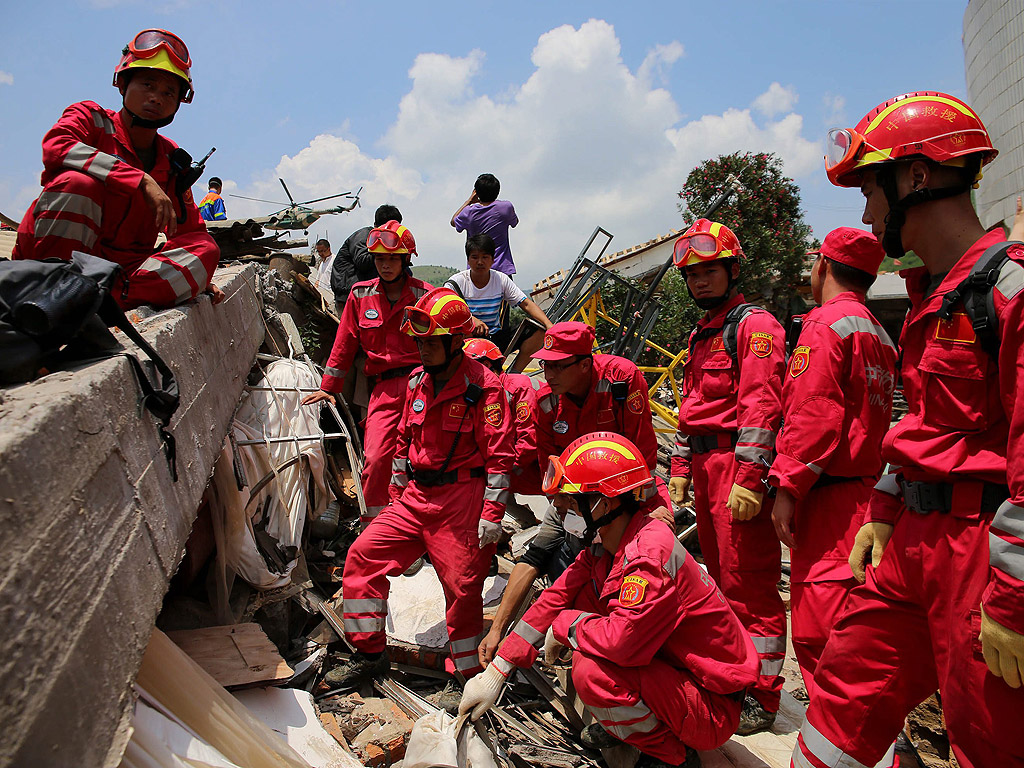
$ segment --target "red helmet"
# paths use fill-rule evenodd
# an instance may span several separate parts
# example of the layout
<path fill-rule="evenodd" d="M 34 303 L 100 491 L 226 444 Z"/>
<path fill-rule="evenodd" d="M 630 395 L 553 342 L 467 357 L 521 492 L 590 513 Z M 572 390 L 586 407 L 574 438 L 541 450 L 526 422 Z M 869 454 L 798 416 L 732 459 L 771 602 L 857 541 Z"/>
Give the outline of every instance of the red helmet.
<path fill-rule="evenodd" d="M 744 257 L 744 253 L 736 235 L 724 224 L 703 218 L 694 222 L 676 241 L 673 248 L 673 263 L 678 268 L 719 259 Z"/>
<path fill-rule="evenodd" d="M 127 71 L 134 69 L 158 69 L 168 72 L 183 81 L 180 102 L 190 103 L 194 95 L 190 70 L 192 63 L 188 49 L 184 42 L 174 34 L 162 29 L 147 29 L 138 33 L 122 51 L 122 56 L 113 74 L 113 86 L 121 88 L 123 76 Z"/>
<path fill-rule="evenodd" d="M 409 229 L 395 220 L 391 220 L 380 227 L 374 227 L 368 235 L 367 244 L 369 252 L 377 253 L 416 254 L 416 245 L 414 237 Z"/>
<path fill-rule="evenodd" d="M 855 187 L 860 186 L 863 169 L 876 164 L 916 157 L 925 157 L 939 163 L 965 165 L 967 156 L 980 153 L 982 166 L 997 156 L 987 131 L 977 114 L 961 100 L 940 92 L 920 91 L 898 96 L 879 105 L 862 118 L 854 129 L 832 129 L 826 141 L 825 165 L 829 180 L 836 186 Z"/>
<path fill-rule="evenodd" d="M 433 289 L 420 298 L 414 306 L 406 307 L 401 330 L 410 336 L 423 337 L 471 333 L 474 327 L 471 313 L 464 299 L 451 289 L 441 287 Z"/>
<path fill-rule="evenodd" d="M 582 494 L 599 493 L 604 496 L 615 497 L 636 489 L 652 481 L 652 475 L 640 450 L 630 441 L 621 435 L 610 432 L 595 432 L 577 438 L 558 457 L 550 455 L 547 471 L 542 484 L 543 493 L 551 495 L 555 493 Z"/>
<path fill-rule="evenodd" d="M 473 359 L 500 362 L 504 359 L 500 349 L 490 340 L 482 338 L 472 338 L 466 340 L 463 347 L 464 352 Z"/>

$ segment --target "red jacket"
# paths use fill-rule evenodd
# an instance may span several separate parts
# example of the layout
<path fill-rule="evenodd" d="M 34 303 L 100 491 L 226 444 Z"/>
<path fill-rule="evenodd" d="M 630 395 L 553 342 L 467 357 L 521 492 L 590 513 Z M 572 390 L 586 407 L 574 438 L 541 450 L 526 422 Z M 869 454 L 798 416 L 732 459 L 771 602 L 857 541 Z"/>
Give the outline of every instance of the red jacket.
<path fill-rule="evenodd" d="M 410 276 L 406 281 L 401 295 L 393 307 L 384 294 L 379 278 L 356 283 L 343 310 L 333 347 L 326 366 L 321 389 L 328 392 L 341 392 L 346 374 L 360 348 L 367 358 L 364 370 L 367 376 L 375 376 L 392 369 L 420 365 L 420 359 L 414 338 L 400 330 L 406 307 L 412 305 L 433 287 L 429 284 Z"/>
<path fill-rule="evenodd" d="M 548 626 L 558 641 L 589 656 L 604 659 L 623 667 L 644 667 L 655 658 L 692 673 L 701 685 L 713 693 L 730 694 L 756 683 L 760 663 L 751 639 L 709 575 L 689 555 L 665 524 L 647 515 L 660 502 L 652 501 L 635 514 L 625 530 L 617 551 L 611 555 L 598 544 L 584 550 L 550 588 L 544 590 L 501 646 L 495 663 L 506 676 L 514 666 L 530 666 L 542 647 Z"/>
<path fill-rule="evenodd" d="M 399 498 L 410 481 L 409 464 L 416 470 L 440 470 L 459 433 L 460 437 L 446 471 L 483 469 L 487 475 L 482 518 L 500 523 L 509 494 L 510 474 L 513 464 L 513 427 L 504 390 L 498 377 L 481 363 L 463 355 L 463 359 L 453 376 L 435 397 L 432 376 L 421 369 L 414 371 L 409 380 L 409 392 L 400 424 L 398 442 L 393 462 L 393 473 L 390 490 L 392 500 Z M 464 397 L 471 382 L 483 390 L 475 405 L 468 405 Z"/>
<path fill-rule="evenodd" d="M 657 466 L 657 441 L 653 427 L 647 384 L 637 366 L 627 359 L 607 354 L 594 355 L 590 390 L 581 407 L 576 405 L 569 396 L 553 395 L 547 383 L 542 386 L 538 394 L 539 412 L 537 422 L 537 451 L 542 476 L 546 472 L 548 456 L 558 455 L 575 439 L 590 432 L 608 430 L 630 439 L 642 452 L 653 473 Z M 624 381 L 627 385 L 624 400 L 615 400 L 612 384 Z"/>
<path fill-rule="evenodd" d="M 986 233 L 963 255 L 928 298 L 924 294 L 930 278 L 924 267 L 903 272 L 912 304 L 901 334 L 903 385 L 910 412 L 885 435 L 881 454 L 909 481 L 982 481 L 1009 485 L 1010 497 L 997 511 L 991 525 L 990 546 L 991 579 L 983 598 L 986 613 L 995 621 L 1019 633 L 1024 633 L 1024 407 L 1024 362 L 1024 247 L 1010 248 L 1010 260 L 1002 268 L 992 294 L 997 315 L 1000 343 L 998 363 L 982 348 L 961 306 L 955 306 L 952 321 L 941 321 L 935 314 L 945 294 L 961 282 L 987 247 L 1003 240 L 1001 232 Z M 890 476 L 885 476 L 872 496 L 868 519 L 893 521 L 902 506 Z M 977 517 L 978 502 L 954 494 L 954 514 L 959 506 Z M 964 494 L 974 494 L 981 486 L 968 483 L 961 486 Z"/>
<path fill-rule="evenodd" d="M 805 315 L 798 346 L 793 352 L 783 386 L 783 430 L 776 443 L 777 454 L 770 473 L 771 484 L 789 491 L 796 499 L 802 499 L 822 474 L 845 477 L 878 477 L 882 464 L 879 445 L 890 424 L 895 371 L 898 355 L 895 346 L 864 304 L 863 296 L 846 291 Z"/>
<path fill-rule="evenodd" d="M 538 409 L 538 392 L 541 386 L 539 379 L 522 374 L 502 373 L 499 378 L 506 392 L 515 431 L 515 463 L 517 467 L 538 464 L 537 449 L 536 420 Z"/>
<path fill-rule="evenodd" d="M 775 435 L 780 424 L 782 378 L 785 368 L 784 330 L 768 311 L 756 310 L 740 321 L 737 330 L 737 360 L 733 361 L 723 345 L 721 329 L 728 311 L 744 301 L 743 294 L 739 294 L 703 317 L 692 334 L 689 354 L 685 359 L 679 422 L 675 449 L 671 462 L 671 476 L 686 477 L 690 474 L 690 436 L 738 433 L 735 454 L 738 464 L 735 482 L 751 490 L 764 490 L 760 480 L 766 475 L 766 467 L 760 460 L 771 461 Z"/>
<path fill-rule="evenodd" d="M 82 240 L 96 243 L 85 250 L 122 265 L 128 273 L 123 296 L 117 296 L 125 307 L 147 303 L 168 306 L 193 298 L 206 289 L 220 257 L 219 248 L 209 235 L 189 189 L 184 194 L 184 213 L 176 194 L 168 156 L 178 147 L 167 137 L 157 134 L 155 163 L 149 174 L 172 200 L 175 214 L 185 218 L 171 238 L 159 249 L 154 246 L 158 233 L 150 210 L 138 192 L 144 173 L 119 112 L 104 109 L 95 103 L 87 101 L 70 105 L 42 140 L 44 170 L 40 180 L 44 187 L 66 171 L 77 171 L 103 184 L 109 194 L 95 203 L 104 209 L 101 217 L 93 216 L 81 203 L 41 209 L 42 195 L 25 216 L 33 220 L 22 225 L 14 258 L 45 258 L 56 253 L 36 252 L 35 243 L 43 235 L 33 226 L 36 218 L 50 218 L 82 230 Z M 145 285 L 141 295 L 132 289 L 131 273 L 140 270 L 160 278 Z M 23 228 L 30 235 L 23 238 Z"/>

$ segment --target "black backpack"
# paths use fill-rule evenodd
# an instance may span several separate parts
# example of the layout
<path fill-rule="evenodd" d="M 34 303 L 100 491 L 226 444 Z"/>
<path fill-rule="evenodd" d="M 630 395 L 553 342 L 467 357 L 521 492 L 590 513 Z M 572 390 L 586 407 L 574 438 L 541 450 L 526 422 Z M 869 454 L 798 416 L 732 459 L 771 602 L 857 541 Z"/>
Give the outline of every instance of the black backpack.
<path fill-rule="evenodd" d="M 55 369 L 122 354 L 128 359 L 136 375 L 143 394 L 141 404 L 156 417 L 173 478 L 177 480 L 174 437 L 166 428 L 179 403 L 178 385 L 170 368 L 127 318 L 109 293 L 121 270 L 118 265 L 95 256 L 74 251 L 71 262 L 58 259 L 0 261 L 0 386 L 30 381 L 41 369 Z M 109 330 L 109 326 L 116 326 L 141 348 L 153 363 L 160 378 L 159 387 L 152 382 L 135 356 L 123 350 Z"/>

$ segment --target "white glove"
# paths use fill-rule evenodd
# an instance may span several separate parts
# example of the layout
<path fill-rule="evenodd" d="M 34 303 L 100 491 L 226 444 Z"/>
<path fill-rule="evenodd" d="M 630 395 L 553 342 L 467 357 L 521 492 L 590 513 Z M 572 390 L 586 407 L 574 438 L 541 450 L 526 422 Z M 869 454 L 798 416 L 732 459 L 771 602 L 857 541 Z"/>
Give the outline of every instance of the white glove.
<path fill-rule="evenodd" d="M 544 660 L 548 665 L 552 665 L 556 663 L 564 646 L 556 639 L 553 633 L 553 628 L 549 627 L 545 636 L 544 649 Z"/>
<path fill-rule="evenodd" d="M 501 524 L 484 519 L 480 519 L 478 526 L 479 547 L 482 549 L 487 545 L 497 543 L 501 535 L 502 531 Z"/>
<path fill-rule="evenodd" d="M 459 707 L 460 715 L 472 710 L 471 720 L 475 721 L 496 703 L 506 679 L 504 674 L 492 663 L 482 672 L 473 677 L 466 683 Z"/>

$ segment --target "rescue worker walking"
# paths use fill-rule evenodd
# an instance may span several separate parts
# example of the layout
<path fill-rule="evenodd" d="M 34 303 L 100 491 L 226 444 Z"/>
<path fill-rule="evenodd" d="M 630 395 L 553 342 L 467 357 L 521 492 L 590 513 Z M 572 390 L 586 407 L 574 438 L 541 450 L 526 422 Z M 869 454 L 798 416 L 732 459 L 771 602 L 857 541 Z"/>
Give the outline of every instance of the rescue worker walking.
<path fill-rule="evenodd" d="M 390 576 L 397 576 L 426 551 L 443 587 L 451 655 L 445 666 L 469 678 L 480 670 L 476 649 L 482 636 L 482 589 L 501 529 L 500 522 L 507 498 L 512 460 L 512 427 L 504 392 L 494 373 L 462 352 L 464 336 L 472 330 L 472 317 L 465 302 L 451 289 L 434 288 L 406 311 L 402 329 L 416 340 L 423 366 L 408 379 L 409 394 L 401 421 L 390 490 L 391 502 L 369 525 L 347 552 L 343 580 L 343 621 L 347 638 L 358 650 L 345 665 L 329 672 L 325 678 L 330 685 L 345 686 L 387 671 L 385 624 Z"/>
<path fill-rule="evenodd" d="M 166 308 L 189 300 L 208 290 L 217 304 L 225 296 L 210 282 L 219 259 L 219 248 L 208 233 L 188 187 L 180 188 L 176 184 L 190 168 L 191 158 L 157 130 L 171 123 L 181 103 L 192 102 L 191 58 L 183 40 L 165 30 L 149 29 L 139 32 L 123 50 L 112 83 L 120 92 L 124 103 L 119 111 L 108 110 L 89 100 L 70 105 L 43 139 L 42 193 L 30 206 L 19 226 L 12 259 L 69 259 L 76 250 L 120 264 L 124 271 L 110 293 L 124 310 L 148 304 Z M 155 245 L 160 233 L 168 237 L 162 246 Z"/>
<path fill-rule="evenodd" d="M 531 666 L 542 648 L 550 661 L 562 645 L 573 649 L 572 678 L 578 695 L 598 721 L 581 734 L 584 745 L 598 749 L 626 742 L 643 753 L 637 766 L 700 765 L 695 749 L 716 749 L 733 734 L 739 719 L 743 690 L 757 679 L 759 662 L 751 640 L 710 577 L 675 539 L 671 528 L 646 514 L 662 502 L 650 489 L 652 482 L 647 462 L 636 445 L 617 434 L 598 432 L 581 436 L 550 462 L 544 482 L 547 494 L 567 494 L 586 523 L 589 539 L 594 541 L 540 597 L 506 639 L 485 672 L 468 683 L 459 709 L 477 718 L 495 703 L 506 678 L 516 666 Z"/>
<path fill-rule="evenodd" d="M 865 305 L 866 292 L 873 282 L 885 252 L 871 233 L 843 226 L 826 235 L 811 271 L 811 290 L 817 306 L 804 317 L 798 344 L 793 351 L 783 388 L 783 430 L 778 439 L 769 480 L 778 490 L 771 514 L 779 539 L 791 549 L 792 642 L 808 696 L 815 696 L 814 673 L 830 631 L 843 612 L 847 594 L 856 584 L 848 559 L 872 490 L 881 473 L 880 443 L 890 423 L 897 354 L 894 344 Z"/>
<path fill-rule="evenodd" d="M 781 575 L 781 549 L 773 531 L 769 510 L 763 510 L 766 474 L 781 413 L 781 377 L 784 371 L 784 332 L 772 314 L 745 303 L 737 287 L 743 250 L 734 233 L 723 224 L 699 218 L 674 244 L 673 259 L 697 305 L 707 312 L 690 335 L 685 362 L 678 430 L 671 465 L 670 491 L 674 502 L 681 505 L 692 482 L 699 540 L 705 564 L 750 635 L 761 659 L 759 681 L 746 698 L 738 731 L 742 736 L 773 724 L 780 702 L 786 635 L 786 613 L 776 585 Z"/>
<path fill-rule="evenodd" d="M 856 537 L 850 561 L 856 574 L 870 557 L 865 584 L 851 591 L 844 615 L 833 630 L 814 676 L 816 688 L 792 758 L 795 766 L 873 766 L 900 730 L 907 713 L 939 687 L 951 749 L 962 767 L 1024 766 L 1020 721 L 1024 706 L 1021 672 L 1024 668 L 1024 411 L 1024 246 L 1001 247 L 1002 231 L 986 232 L 973 207 L 970 191 L 996 153 L 984 125 L 971 108 L 955 97 L 935 92 L 914 92 L 885 101 L 866 115 L 854 129 L 830 132 L 825 168 L 833 185 L 858 188 L 865 197 L 864 221 L 894 259 L 911 248 L 925 265 L 905 274 L 911 305 L 901 334 L 901 370 L 909 412 L 884 438 L 881 456 L 897 471 L 882 477 L 871 496 L 865 521 Z M 965 280 L 993 244 L 1009 259 L 971 284 Z M 980 307 L 973 323 L 967 309 Z"/>
<path fill-rule="evenodd" d="M 407 268 L 416 249 L 415 240 L 410 230 L 394 220 L 370 231 L 368 245 L 378 271 L 377 278 L 355 284 L 343 310 L 336 337 L 319 391 L 308 396 L 302 402 L 306 405 L 328 400 L 343 389 L 345 378 L 359 350 L 366 356 L 364 372 L 372 384 L 364 432 L 364 464 L 361 479 L 367 512 L 361 522 L 364 528 L 387 504 L 392 462 L 398 438 L 398 428 L 409 389 L 407 379 L 420 360 L 415 341 L 402 328 L 406 308 L 413 305 L 433 287 L 409 274 Z"/>

